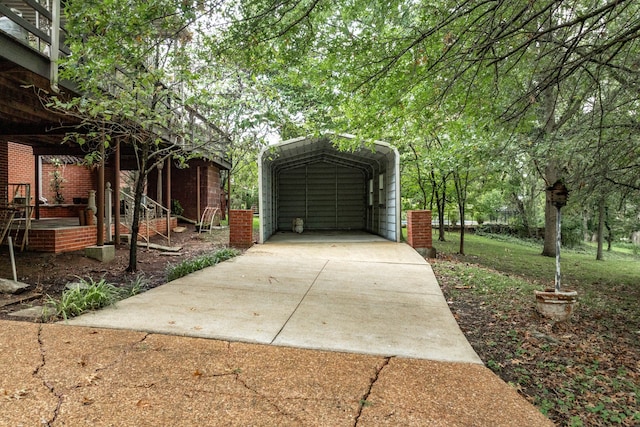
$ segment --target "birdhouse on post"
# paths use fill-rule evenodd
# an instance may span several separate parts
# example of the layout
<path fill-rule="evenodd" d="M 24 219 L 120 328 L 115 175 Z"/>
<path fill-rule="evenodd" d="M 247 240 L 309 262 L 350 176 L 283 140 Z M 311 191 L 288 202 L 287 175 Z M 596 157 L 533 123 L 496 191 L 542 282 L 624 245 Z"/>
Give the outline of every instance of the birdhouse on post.
<path fill-rule="evenodd" d="M 567 188 L 561 180 L 557 180 L 553 185 L 547 188 L 550 196 L 550 200 L 553 205 L 559 209 L 565 206 L 567 203 L 569 192 Z"/>

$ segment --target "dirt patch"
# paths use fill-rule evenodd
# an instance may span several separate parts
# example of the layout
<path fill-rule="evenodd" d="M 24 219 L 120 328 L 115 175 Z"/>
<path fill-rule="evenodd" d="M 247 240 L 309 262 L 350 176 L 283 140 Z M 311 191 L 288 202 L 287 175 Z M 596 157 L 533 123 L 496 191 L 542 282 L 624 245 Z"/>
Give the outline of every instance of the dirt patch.
<path fill-rule="evenodd" d="M 212 233 L 196 233 L 194 226 L 189 224 L 179 224 L 187 228 L 183 233 L 171 233 L 171 246 L 182 247 L 178 253 L 170 253 L 144 247 L 144 243 L 139 243 L 138 252 L 138 271 L 134 273 L 125 272 L 129 262 L 129 244 L 117 246 L 115 259 L 111 262 L 105 263 L 86 257 L 82 251 L 59 254 L 32 252 L 15 252 L 17 280 L 32 286 L 28 291 L 18 295 L 8 295 L 0 294 L 0 319 L 22 320 L 7 314 L 34 305 L 43 304 L 48 295 L 55 298 L 60 296 L 66 284 L 82 278 L 91 278 L 95 280 L 105 278 L 107 282 L 120 286 L 126 286 L 139 275 L 143 275 L 146 289 L 150 289 L 166 282 L 167 270 L 170 265 L 194 258 L 204 253 L 215 251 L 228 245 L 229 239 L 228 229 L 213 230 Z M 3 245 L 0 249 L 0 278 L 13 278 L 8 247 Z M 151 241 L 160 245 L 168 245 L 159 235 Z"/>

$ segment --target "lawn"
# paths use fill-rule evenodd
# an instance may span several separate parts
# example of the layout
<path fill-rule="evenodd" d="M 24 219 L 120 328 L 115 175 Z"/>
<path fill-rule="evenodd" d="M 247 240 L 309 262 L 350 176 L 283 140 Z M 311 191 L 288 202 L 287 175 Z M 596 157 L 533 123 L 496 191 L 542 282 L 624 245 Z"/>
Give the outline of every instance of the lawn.
<path fill-rule="evenodd" d="M 605 261 L 595 261 L 595 248 L 589 246 L 579 250 L 562 249 L 562 284 L 579 292 L 579 307 L 572 320 L 565 323 L 553 323 L 538 315 L 534 306 L 533 290 L 554 286 L 555 259 L 541 256 L 542 243 L 524 241 L 504 236 L 465 235 L 465 256 L 458 256 L 459 234 L 447 233 L 447 242 L 433 241 L 439 256 L 431 264 L 461 328 L 486 365 L 508 382 L 557 424 L 570 426 L 613 425 L 640 425 L 640 306 L 640 257 L 631 251 L 605 253 Z"/>

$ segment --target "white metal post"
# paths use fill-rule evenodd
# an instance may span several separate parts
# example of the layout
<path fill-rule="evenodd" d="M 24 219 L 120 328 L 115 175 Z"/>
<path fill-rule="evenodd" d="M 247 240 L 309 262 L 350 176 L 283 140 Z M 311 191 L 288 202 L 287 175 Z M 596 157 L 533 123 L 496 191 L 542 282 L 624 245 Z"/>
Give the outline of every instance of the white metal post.
<path fill-rule="evenodd" d="M 561 289 L 561 282 L 560 259 L 561 237 L 561 207 L 557 205 L 556 230 L 556 263 L 555 286 L 555 291 L 560 293 Z"/>
<path fill-rule="evenodd" d="M 53 0 L 52 5 L 51 39 L 50 54 L 50 86 L 53 91 L 57 93 L 59 92 L 58 83 L 58 63 L 59 55 L 60 33 L 60 0 Z"/>

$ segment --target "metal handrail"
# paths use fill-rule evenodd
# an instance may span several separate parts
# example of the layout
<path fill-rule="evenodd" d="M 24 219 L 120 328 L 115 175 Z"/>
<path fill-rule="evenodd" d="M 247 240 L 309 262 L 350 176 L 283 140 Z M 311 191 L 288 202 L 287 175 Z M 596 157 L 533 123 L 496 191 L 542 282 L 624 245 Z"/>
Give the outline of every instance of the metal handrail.
<path fill-rule="evenodd" d="M 171 219 L 170 210 L 144 194 L 141 205 L 142 215 L 141 220 L 145 221 L 146 229 L 146 235 L 142 234 L 138 231 L 138 235 L 144 239 L 149 247 L 150 239 L 150 230 L 168 240 L 166 241 L 170 246 Z M 135 199 L 131 194 L 121 191 L 121 199 L 124 203 L 125 212 L 124 219 L 124 225 L 131 230 L 133 223 L 133 208 Z M 152 221 L 158 218 L 166 218 L 167 231 L 166 235 L 160 232 L 155 226 L 151 227 Z"/>
<path fill-rule="evenodd" d="M 14 1 L 7 5 L 0 3 L 0 14 L 7 18 L 0 26 L 0 30 L 10 35 L 23 44 L 33 48 L 42 54 L 49 57 L 51 56 L 52 33 L 52 25 L 54 21 L 52 11 L 35 1 L 31 0 L 24 0 L 20 1 Z M 71 53 L 68 47 L 64 43 L 63 37 L 61 37 L 58 43 L 58 51 L 66 55 L 70 55 Z M 62 25 L 57 30 L 64 35 L 65 30 Z"/>

